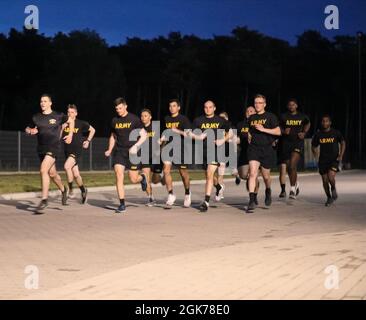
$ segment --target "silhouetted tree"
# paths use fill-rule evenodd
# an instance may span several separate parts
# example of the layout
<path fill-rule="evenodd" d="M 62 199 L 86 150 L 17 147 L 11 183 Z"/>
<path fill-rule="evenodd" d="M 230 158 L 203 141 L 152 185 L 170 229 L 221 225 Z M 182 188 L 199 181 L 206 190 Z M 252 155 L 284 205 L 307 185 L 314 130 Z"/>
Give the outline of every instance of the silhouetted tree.
<path fill-rule="evenodd" d="M 185 35 L 175 32 L 149 40 L 134 37 L 128 38 L 125 44 L 111 47 L 93 30 L 73 31 L 67 34 L 59 33 L 52 37 L 47 37 L 32 30 L 18 31 L 12 28 L 7 36 L 0 33 L 0 130 L 22 130 L 34 112 L 38 112 L 39 96 L 47 91 L 54 96 L 55 109 L 63 111 L 68 103 L 75 103 L 79 106 L 80 117 L 89 120 L 97 128 L 97 136 L 108 135 L 110 118 L 114 115 L 113 99 L 119 96 L 126 96 L 131 111 L 137 113 L 144 107 L 152 108 L 154 118 L 160 118 L 167 113 L 167 101 L 172 98 L 179 98 L 183 105 L 183 113 L 192 118 L 202 113 L 203 102 L 208 98 L 215 101 L 219 111 L 226 109 L 234 123 L 243 118 L 244 108 L 253 102 L 254 93 L 261 92 L 267 95 L 271 112 L 280 113 L 284 111 L 287 98 L 297 97 L 304 112 L 308 113 L 313 123 L 312 133 L 316 130 L 322 113 L 327 112 L 332 114 L 336 126 L 344 132 L 349 142 L 349 154 L 356 152 L 356 139 L 358 110 L 354 107 L 358 104 L 357 38 L 350 36 L 338 36 L 331 40 L 324 37 L 317 31 L 309 30 L 298 36 L 297 45 L 291 46 L 288 42 L 268 36 L 244 27 L 236 27 L 229 36 L 214 36 L 210 39 L 201 39 L 193 35 Z M 362 61 L 366 61 L 366 45 L 363 45 Z M 362 68 L 365 75 L 366 62 Z"/>

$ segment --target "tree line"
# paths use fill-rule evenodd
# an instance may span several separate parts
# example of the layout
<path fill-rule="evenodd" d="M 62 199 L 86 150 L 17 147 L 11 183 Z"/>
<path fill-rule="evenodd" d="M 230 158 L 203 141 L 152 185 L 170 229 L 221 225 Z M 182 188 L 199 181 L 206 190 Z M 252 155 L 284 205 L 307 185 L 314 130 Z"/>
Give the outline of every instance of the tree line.
<path fill-rule="evenodd" d="M 6 35 L 0 33 L 0 130 L 21 130 L 27 125 L 32 114 L 38 112 L 40 94 L 47 92 L 53 96 L 55 110 L 64 111 L 68 103 L 74 103 L 78 106 L 80 118 L 90 121 L 97 130 L 97 136 L 106 136 L 109 131 L 110 120 L 114 115 L 113 99 L 119 96 L 126 97 L 130 111 L 136 113 L 145 107 L 152 108 L 154 119 L 162 119 L 168 111 L 168 101 L 173 98 L 179 98 L 182 104 L 182 113 L 192 119 L 202 113 L 204 100 L 211 99 L 216 103 L 218 111 L 227 111 L 233 123 L 237 123 L 244 116 L 244 108 L 253 103 L 253 97 L 257 92 L 267 95 L 268 109 L 277 114 L 285 112 L 287 99 L 295 97 L 299 102 L 300 110 L 308 114 L 313 124 L 311 134 L 318 128 L 321 115 L 327 113 L 331 114 L 335 126 L 343 132 L 349 145 L 348 156 L 356 158 L 358 135 L 358 49 L 356 36 L 337 36 L 330 40 L 314 30 L 309 30 L 298 36 L 296 46 L 245 27 L 237 27 L 228 36 L 214 36 L 209 39 L 202 39 L 193 35 L 183 35 L 177 32 L 147 40 L 134 37 L 117 46 L 110 46 L 93 30 L 74 31 L 67 34 L 60 32 L 50 38 L 33 30 L 12 30 Z M 362 61 L 366 62 L 365 44 L 362 51 Z M 364 75 L 366 63 L 363 63 Z"/>

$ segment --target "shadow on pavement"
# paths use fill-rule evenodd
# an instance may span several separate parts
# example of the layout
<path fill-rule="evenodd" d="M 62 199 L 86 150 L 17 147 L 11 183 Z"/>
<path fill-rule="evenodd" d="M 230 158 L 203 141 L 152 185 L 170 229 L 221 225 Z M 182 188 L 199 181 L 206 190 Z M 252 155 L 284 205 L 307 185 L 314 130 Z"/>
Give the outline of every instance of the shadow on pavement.
<path fill-rule="evenodd" d="M 16 208 L 18 210 L 28 212 L 34 214 L 38 203 L 37 201 L 25 200 L 8 200 L 0 199 L 0 204 L 7 206 Z M 58 207 L 53 207 L 52 204 L 52 199 L 49 199 L 49 205 L 46 210 L 51 210 L 62 211 L 62 209 Z M 61 207 L 61 202 L 60 205 Z"/>

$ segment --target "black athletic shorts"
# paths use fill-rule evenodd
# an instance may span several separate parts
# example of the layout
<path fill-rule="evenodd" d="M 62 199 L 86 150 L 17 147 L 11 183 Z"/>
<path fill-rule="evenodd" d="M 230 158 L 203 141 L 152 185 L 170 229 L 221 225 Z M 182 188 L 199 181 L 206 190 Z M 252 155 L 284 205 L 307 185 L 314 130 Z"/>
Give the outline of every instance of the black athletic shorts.
<path fill-rule="evenodd" d="M 38 150 L 38 155 L 41 163 L 44 159 L 46 156 L 49 156 L 55 159 L 56 160 L 58 156 L 60 151 L 60 147 L 58 146 L 39 146 L 37 152 Z"/>
<path fill-rule="evenodd" d="M 237 167 L 238 168 L 242 166 L 248 165 L 249 164 L 247 152 L 247 149 L 242 149 L 239 154 L 238 160 Z"/>
<path fill-rule="evenodd" d="M 143 164 L 142 163 L 141 168 L 150 168 L 152 172 L 158 174 L 162 173 L 163 169 L 163 164 L 161 163 L 159 164 Z"/>
<path fill-rule="evenodd" d="M 208 167 L 208 165 L 213 165 L 219 167 L 220 165 L 220 163 L 212 161 L 213 162 L 207 163 L 203 163 L 202 165 L 202 169 L 206 171 Z"/>
<path fill-rule="evenodd" d="M 294 151 L 302 156 L 304 155 L 304 141 L 296 141 L 294 142 L 283 142 L 279 144 L 278 149 L 278 164 L 282 164 L 290 160 L 291 159 L 291 155 Z"/>
<path fill-rule="evenodd" d="M 339 161 L 336 160 L 334 161 L 324 163 L 320 163 L 318 164 L 319 170 L 319 174 L 322 175 L 326 174 L 330 171 L 338 172 L 339 170 Z"/>
<path fill-rule="evenodd" d="M 250 144 L 248 147 L 247 152 L 248 162 L 251 161 L 258 161 L 263 168 L 266 169 L 270 169 L 274 167 L 276 162 L 276 152 L 272 145 L 254 145 Z"/>
<path fill-rule="evenodd" d="M 64 151 L 65 159 L 66 160 L 70 157 L 74 158 L 76 163 L 76 165 L 79 161 L 81 157 L 81 150 L 80 152 L 76 152 L 71 150 L 66 150 Z"/>
<path fill-rule="evenodd" d="M 189 165 L 181 163 L 169 162 L 171 163 L 173 167 L 180 169 L 189 169 Z M 162 168 L 164 165 L 163 163 Z M 170 161 L 165 161 L 168 162 Z"/>
<path fill-rule="evenodd" d="M 129 156 L 129 148 L 124 148 L 126 149 L 116 149 L 113 154 L 113 166 L 117 165 L 121 165 L 125 167 L 126 170 L 140 170 L 141 168 L 141 163 L 137 164 L 135 164 L 131 163 Z"/>

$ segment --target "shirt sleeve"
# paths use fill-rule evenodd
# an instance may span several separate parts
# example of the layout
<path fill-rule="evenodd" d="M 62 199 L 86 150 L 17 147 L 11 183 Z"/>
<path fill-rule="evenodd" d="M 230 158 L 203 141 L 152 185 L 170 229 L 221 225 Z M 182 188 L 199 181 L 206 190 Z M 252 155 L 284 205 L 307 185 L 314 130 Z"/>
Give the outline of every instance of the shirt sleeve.
<path fill-rule="evenodd" d="M 279 121 L 276 115 L 272 114 L 271 115 L 271 128 L 269 129 L 275 129 L 273 128 L 279 127 Z"/>
<path fill-rule="evenodd" d="M 36 116 L 33 116 L 31 119 L 31 120 L 28 125 L 28 127 L 33 128 L 35 128 L 37 125 Z"/>
<path fill-rule="evenodd" d="M 306 115 L 304 115 L 304 125 L 306 125 L 310 123 L 310 120 L 308 116 Z"/>
<path fill-rule="evenodd" d="M 337 131 L 337 139 L 339 143 L 343 142 L 345 140 L 344 137 L 340 131 Z"/>
<path fill-rule="evenodd" d="M 90 124 L 88 122 L 84 121 L 83 123 L 82 130 L 83 133 L 87 133 L 88 132 L 90 128 Z"/>
<path fill-rule="evenodd" d="M 115 134 L 116 133 L 115 126 L 115 121 L 116 120 L 112 119 L 110 127 L 110 133 L 114 133 Z"/>
<path fill-rule="evenodd" d="M 142 122 L 139 118 L 136 117 L 134 123 L 134 127 L 138 129 L 145 129 L 145 128 Z"/>

